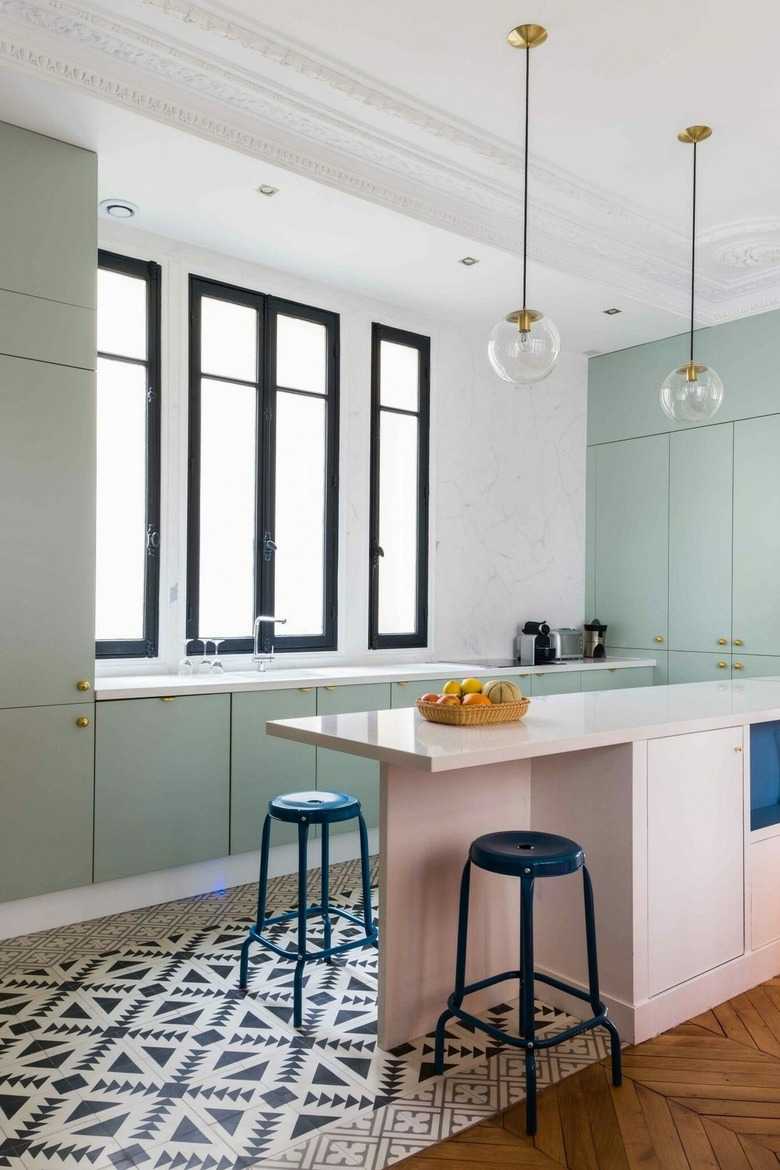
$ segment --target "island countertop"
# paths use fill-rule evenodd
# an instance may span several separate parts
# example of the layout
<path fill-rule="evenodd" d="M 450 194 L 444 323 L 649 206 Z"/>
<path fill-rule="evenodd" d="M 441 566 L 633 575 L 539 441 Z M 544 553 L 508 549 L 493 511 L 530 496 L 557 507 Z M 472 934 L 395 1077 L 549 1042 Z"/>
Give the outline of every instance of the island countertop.
<path fill-rule="evenodd" d="M 748 680 L 695 683 L 533 698 L 525 718 L 509 723 L 461 727 L 427 722 L 413 708 L 272 721 L 267 724 L 268 734 L 427 772 L 441 772 L 662 737 L 780 719 L 780 676 Z"/>

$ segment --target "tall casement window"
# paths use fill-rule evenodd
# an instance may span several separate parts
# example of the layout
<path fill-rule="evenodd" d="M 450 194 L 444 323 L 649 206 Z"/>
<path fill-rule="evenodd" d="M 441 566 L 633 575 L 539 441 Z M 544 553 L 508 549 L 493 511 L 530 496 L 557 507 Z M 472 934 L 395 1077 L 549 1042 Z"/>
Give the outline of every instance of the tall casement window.
<path fill-rule="evenodd" d="M 191 281 L 191 348 L 187 638 L 224 640 L 220 653 L 251 651 L 254 619 L 261 614 L 287 619 L 285 625 L 263 625 L 261 644 L 266 652 L 273 643 L 277 651 L 322 650 L 336 648 L 337 498 L 337 450 L 339 315 L 192 276 Z"/>
<path fill-rule="evenodd" d="M 374 323 L 372 337 L 370 556 L 369 611 L 369 648 L 425 647 L 427 640 L 429 450 L 430 338 Z"/>
<path fill-rule="evenodd" d="M 160 268 L 156 265 L 101 250 L 98 257 L 97 368 L 97 528 L 96 657 L 155 657 L 158 643 L 160 490 Z"/>

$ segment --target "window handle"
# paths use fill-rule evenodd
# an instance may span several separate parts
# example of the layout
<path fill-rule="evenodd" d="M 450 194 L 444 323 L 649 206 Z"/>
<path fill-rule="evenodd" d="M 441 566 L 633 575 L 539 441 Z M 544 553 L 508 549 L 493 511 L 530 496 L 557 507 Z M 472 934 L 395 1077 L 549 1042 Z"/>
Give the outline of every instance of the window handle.
<path fill-rule="evenodd" d="M 263 560 L 270 563 L 272 553 L 277 551 L 277 546 L 271 537 L 270 532 L 266 530 L 263 540 Z"/>
<path fill-rule="evenodd" d="M 380 557 L 384 557 L 384 551 L 381 546 L 377 545 L 372 549 L 372 557 L 376 560 Z"/>
<path fill-rule="evenodd" d="M 154 556 L 160 545 L 160 536 L 152 524 L 148 524 L 146 534 L 146 547 L 147 555 Z"/>

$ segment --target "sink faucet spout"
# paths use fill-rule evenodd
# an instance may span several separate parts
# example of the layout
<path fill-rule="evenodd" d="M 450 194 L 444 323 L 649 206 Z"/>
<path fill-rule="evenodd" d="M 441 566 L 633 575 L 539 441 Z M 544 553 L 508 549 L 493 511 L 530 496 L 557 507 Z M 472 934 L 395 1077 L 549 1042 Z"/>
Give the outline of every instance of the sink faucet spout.
<path fill-rule="evenodd" d="M 256 616 L 254 623 L 254 651 L 252 657 L 252 661 L 258 663 L 258 671 L 264 671 L 266 663 L 272 662 L 274 658 L 273 649 L 273 643 L 270 647 L 270 653 L 261 655 L 259 647 L 261 625 L 264 623 L 286 624 L 287 619 L 277 617 L 273 615 L 261 615 Z"/>

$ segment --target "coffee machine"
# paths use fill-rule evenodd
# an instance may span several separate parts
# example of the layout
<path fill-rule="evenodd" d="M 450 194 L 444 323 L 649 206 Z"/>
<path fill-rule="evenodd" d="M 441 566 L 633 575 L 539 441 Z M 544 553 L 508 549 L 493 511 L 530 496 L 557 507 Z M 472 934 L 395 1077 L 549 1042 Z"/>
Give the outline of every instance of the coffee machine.
<path fill-rule="evenodd" d="M 520 665 L 530 666 L 547 664 L 554 661 L 556 653 L 550 634 L 550 625 L 545 622 L 526 621 L 517 640 L 517 659 Z"/>
<path fill-rule="evenodd" d="M 606 656 L 605 637 L 607 626 L 594 617 L 590 622 L 584 624 L 584 631 L 583 654 L 586 659 L 604 659 Z"/>

